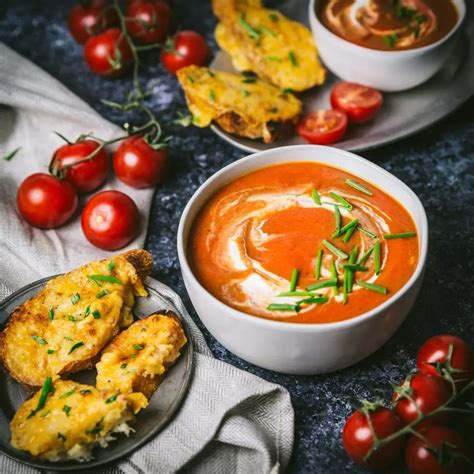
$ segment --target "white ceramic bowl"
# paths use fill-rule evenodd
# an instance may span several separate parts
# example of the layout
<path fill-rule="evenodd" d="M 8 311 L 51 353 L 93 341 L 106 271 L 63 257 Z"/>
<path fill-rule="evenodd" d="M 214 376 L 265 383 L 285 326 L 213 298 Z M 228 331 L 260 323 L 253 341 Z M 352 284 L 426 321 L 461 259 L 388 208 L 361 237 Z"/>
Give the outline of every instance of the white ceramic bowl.
<path fill-rule="evenodd" d="M 361 157 L 336 148 L 310 145 L 299 145 L 271 149 L 250 155 L 227 166 L 208 179 L 195 193 L 185 208 L 180 221 L 177 238 L 178 254 L 185 285 L 197 313 L 211 334 L 226 348 L 240 357 L 258 366 L 289 374 L 313 374 L 329 372 L 349 366 L 363 359 L 379 348 L 389 339 L 404 320 L 414 303 L 422 283 L 428 247 L 428 226 L 425 211 L 418 197 L 401 181 L 378 166 Z M 333 165 L 363 178 L 384 190 L 401 202 L 412 216 L 416 224 L 420 248 L 419 260 L 414 273 L 404 287 L 381 305 L 361 315 L 341 322 L 318 324 L 303 324 L 273 321 L 249 315 L 228 306 L 211 295 L 194 276 L 187 258 L 188 237 L 196 215 L 209 198 L 220 188 L 242 175 L 264 166 L 291 161 L 310 161 Z"/>
<path fill-rule="evenodd" d="M 427 46 L 403 51 L 379 51 L 357 45 L 339 37 L 326 28 L 320 21 L 315 12 L 315 8 L 320 0 L 309 0 L 309 21 L 320 56 L 327 67 L 339 77 L 347 81 L 361 83 L 385 91 L 399 91 L 409 89 L 426 81 L 439 71 L 450 55 L 457 42 L 458 34 L 466 13 L 466 8 L 464 0 L 453 0 L 457 8 L 459 16 L 457 24 L 448 35 L 436 42 Z"/>

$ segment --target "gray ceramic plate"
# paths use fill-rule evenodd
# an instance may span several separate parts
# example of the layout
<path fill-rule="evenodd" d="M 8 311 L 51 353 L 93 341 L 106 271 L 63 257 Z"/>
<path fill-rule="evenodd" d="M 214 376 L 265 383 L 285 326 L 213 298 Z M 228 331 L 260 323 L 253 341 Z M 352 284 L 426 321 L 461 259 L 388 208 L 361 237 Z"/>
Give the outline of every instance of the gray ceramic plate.
<path fill-rule="evenodd" d="M 369 149 L 402 139 L 430 126 L 452 112 L 474 94 L 474 24 L 472 12 L 466 18 L 465 33 L 453 56 L 439 73 L 427 82 L 413 89 L 397 93 L 384 93 L 384 105 L 376 120 L 368 124 L 350 127 L 343 140 L 335 145 L 339 148 L 351 151 L 359 151 Z M 211 129 L 219 136 L 236 147 L 247 152 L 255 152 L 277 147 L 305 143 L 297 135 L 271 144 L 265 144 L 260 141 L 238 137 L 227 133 L 214 124 Z M 303 93 L 304 113 L 314 110 L 330 108 L 329 96 L 331 88 L 339 79 L 329 72 L 325 86 Z M 290 17 L 307 24 L 307 0 L 294 0 L 287 3 L 280 9 Z M 229 56 L 220 50 L 211 64 L 212 69 L 234 72 Z"/>
<path fill-rule="evenodd" d="M 128 455 L 150 440 L 160 432 L 171 419 L 185 396 L 192 375 L 193 357 L 193 349 L 190 332 L 186 330 L 185 322 L 180 318 L 189 341 L 177 362 L 169 371 L 166 377 L 150 400 L 148 407 L 138 414 L 134 425 L 135 432 L 128 437 L 118 435 L 117 439 L 106 448 L 98 448 L 94 450 L 94 459 L 88 462 L 82 463 L 73 462 L 51 463 L 37 461 L 25 452 L 19 451 L 11 447 L 9 424 L 16 410 L 27 397 L 26 392 L 0 368 L 0 452 L 18 461 L 40 469 L 59 471 L 77 471 L 83 469 L 90 469 L 114 462 Z M 13 309 L 38 292 L 49 278 L 45 278 L 29 285 L 14 293 L 0 304 L 0 330 L 13 310 Z M 171 307 L 169 302 L 145 284 L 149 293 L 149 298 L 138 298 L 133 312 L 137 318 L 142 318 L 156 311 L 168 309 L 176 313 L 176 309 Z M 83 383 L 94 384 L 96 374 L 94 369 L 75 374 L 71 378 Z"/>

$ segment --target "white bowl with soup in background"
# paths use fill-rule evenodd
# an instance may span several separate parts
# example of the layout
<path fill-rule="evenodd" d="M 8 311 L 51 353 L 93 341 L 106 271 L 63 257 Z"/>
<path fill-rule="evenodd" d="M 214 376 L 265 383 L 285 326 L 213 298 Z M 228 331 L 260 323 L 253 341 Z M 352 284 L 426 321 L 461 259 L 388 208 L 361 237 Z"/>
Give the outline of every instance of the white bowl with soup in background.
<path fill-rule="evenodd" d="M 318 50 L 322 60 L 331 71 L 343 80 L 360 83 L 387 92 L 404 90 L 412 88 L 426 81 L 440 70 L 448 58 L 453 52 L 459 38 L 460 29 L 466 14 L 466 8 L 464 0 L 436 0 L 445 2 L 451 1 L 457 11 L 457 20 L 453 27 L 442 37 L 432 43 L 410 49 L 397 49 L 395 40 L 393 50 L 379 50 L 357 44 L 337 35 L 324 25 L 316 12 L 323 0 L 309 0 L 309 21 Z M 353 5 L 366 5 L 370 0 L 355 0 Z M 391 34 L 380 38 L 391 42 Z M 409 0 L 416 3 L 420 0 Z M 353 19 L 353 14 L 347 16 Z"/>
<path fill-rule="evenodd" d="M 211 334 L 227 349 L 247 361 L 264 368 L 288 374 L 315 374 L 335 371 L 356 363 L 380 348 L 394 333 L 407 316 L 415 301 L 423 279 L 428 247 L 428 226 L 425 211 L 419 199 L 404 183 L 380 167 L 359 156 L 336 148 L 310 145 L 300 145 L 277 148 L 257 153 L 232 163 L 209 178 L 195 193 L 185 208 L 180 221 L 177 238 L 178 254 L 185 286 L 198 315 Z M 385 194 L 406 212 L 416 231 L 418 257 L 405 283 L 379 305 L 353 317 L 333 322 L 309 323 L 284 321 L 256 316 L 225 303 L 212 294 L 198 279 L 193 268 L 195 255 L 190 255 L 191 232 L 195 223 L 199 222 L 200 213 L 218 192 L 239 178 L 266 167 L 289 163 L 326 165 L 341 173 L 349 173 Z M 342 207 L 342 222 L 346 223 L 350 218 Z M 361 197 L 359 208 L 366 207 Z M 306 199 L 304 206 L 308 206 L 307 195 L 300 199 Z M 328 207 L 329 203 L 323 201 L 322 205 Z M 331 230 L 334 221 L 331 216 Z"/>

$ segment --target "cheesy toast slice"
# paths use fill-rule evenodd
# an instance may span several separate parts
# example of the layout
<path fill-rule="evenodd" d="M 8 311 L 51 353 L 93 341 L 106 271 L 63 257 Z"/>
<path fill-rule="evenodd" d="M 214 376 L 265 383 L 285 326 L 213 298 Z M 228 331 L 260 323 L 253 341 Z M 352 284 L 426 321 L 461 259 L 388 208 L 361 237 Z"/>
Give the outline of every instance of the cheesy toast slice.
<path fill-rule="evenodd" d="M 127 424 L 133 421 L 136 413 L 147 406 L 147 399 L 140 393 L 126 395 L 113 391 L 102 391 L 90 386 L 71 381 L 52 380 L 47 378 L 42 389 L 21 405 L 10 423 L 12 447 L 26 451 L 39 459 L 55 462 L 62 460 L 86 461 L 92 458 L 92 449 L 96 446 L 106 447 L 109 441 L 114 440 L 113 433 L 123 433 L 127 435 L 134 430 Z"/>
<path fill-rule="evenodd" d="M 93 366 L 101 350 L 121 329 L 129 326 L 133 322 L 132 308 L 134 304 L 135 296 L 146 296 L 143 280 L 151 270 L 153 263 L 151 255 L 143 250 L 135 250 L 107 259 L 94 262 L 50 280 L 38 294 L 14 310 L 9 319 L 6 327 L 0 334 L 0 358 L 9 374 L 26 387 L 40 387 L 47 376 L 64 375 Z"/>
<path fill-rule="evenodd" d="M 254 139 L 262 138 L 265 143 L 269 143 L 287 134 L 297 124 L 302 108 L 302 104 L 295 96 L 257 78 L 208 69 L 207 67 L 189 66 L 179 70 L 176 74 L 185 94 L 188 107 L 193 117 L 193 124 L 199 127 L 207 127 L 213 120 L 217 123 L 226 131 L 233 134 Z"/>
<path fill-rule="evenodd" d="M 139 392 L 150 398 L 160 383 L 167 369 L 174 364 L 180 354 L 180 351 L 187 341 L 182 327 L 177 317 L 168 312 L 151 315 L 144 319 L 135 322 L 127 329 L 114 338 L 102 353 L 101 359 L 97 365 L 97 376 L 96 385 L 98 389 L 112 390 L 127 394 Z"/>
<path fill-rule="evenodd" d="M 258 2 L 239 0 L 213 0 L 213 8 L 220 21 L 216 28 L 215 35 L 218 45 L 231 56 L 235 68 L 239 71 L 252 71 L 265 80 L 285 89 L 291 89 L 295 91 L 302 91 L 324 83 L 326 73 L 319 60 L 311 32 L 304 26 L 297 22 L 290 20 L 278 11 L 262 8 Z"/>

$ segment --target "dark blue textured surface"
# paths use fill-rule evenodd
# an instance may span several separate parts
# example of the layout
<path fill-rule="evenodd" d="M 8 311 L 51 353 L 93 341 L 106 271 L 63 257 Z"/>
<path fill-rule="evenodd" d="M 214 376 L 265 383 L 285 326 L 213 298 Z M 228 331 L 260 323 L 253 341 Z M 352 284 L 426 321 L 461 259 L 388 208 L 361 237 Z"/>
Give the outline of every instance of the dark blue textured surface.
<path fill-rule="evenodd" d="M 388 394 L 390 382 L 397 383 L 413 366 L 417 347 L 431 335 L 446 332 L 458 334 L 474 345 L 473 287 L 474 281 L 474 135 L 473 99 L 437 126 L 404 141 L 363 154 L 407 183 L 420 197 L 427 211 L 430 225 L 430 248 L 427 273 L 420 296 L 409 318 L 392 339 L 378 352 L 354 367 L 329 375 L 306 377 L 284 376 L 254 367 L 232 355 L 216 342 L 200 324 L 216 357 L 288 388 L 296 413 L 295 444 L 290 470 L 296 472 L 340 473 L 359 471 L 347 459 L 342 450 L 340 433 L 345 419 L 351 411 L 349 399 L 374 396 L 378 389 Z M 159 62 L 159 54 L 155 52 L 146 55 L 142 76 L 145 82 L 160 80 L 148 102 L 159 116 L 169 134 L 175 135 L 171 149 L 172 168 L 166 183 L 158 188 L 154 197 L 146 246 L 154 255 L 156 264 L 155 277 L 169 285 L 185 298 L 188 308 L 192 309 L 181 279 L 175 245 L 175 236 L 180 215 L 187 201 L 200 184 L 213 173 L 244 154 L 218 139 L 210 130 L 182 129 L 169 126 L 179 110 L 184 111 L 184 99 L 175 79 L 165 72 Z M 70 38 L 65 21 L 70 2 L 37 0 L 17 1 L 0 5 L 0 39 L 48 71 L 109 119 L 119 124 L 123 122 L 123 116 L 100 103 L 98 99 L 120 100 L 131 85 L 129 79 L 104 80 L 89 73 L 82 59 L 82 48 Z M 194 29 L 205 35 L 215 49 L 212 33 L 215 22 L 208 1 L 183 0 L 176 6 L 180 27 Z"/>

